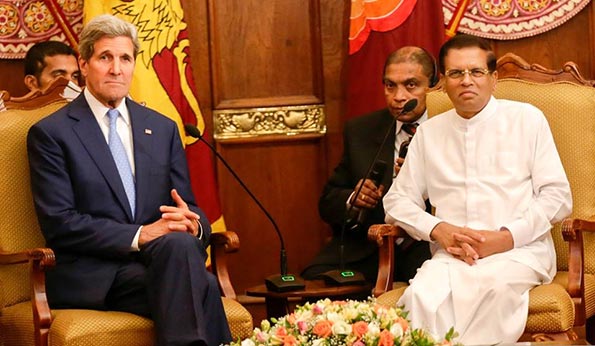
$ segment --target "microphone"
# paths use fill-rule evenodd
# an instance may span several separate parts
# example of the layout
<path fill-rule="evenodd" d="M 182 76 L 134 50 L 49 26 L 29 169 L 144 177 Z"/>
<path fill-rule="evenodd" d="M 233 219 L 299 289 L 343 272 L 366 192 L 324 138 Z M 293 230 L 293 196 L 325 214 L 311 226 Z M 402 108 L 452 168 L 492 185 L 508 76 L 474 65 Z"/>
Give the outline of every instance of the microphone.
<path fill-rule="evenodd" d="M 207 145 L 209 148 L 223 164 L 245 191 L 257 205 L 274 227 L 280 242 L 280 274 L 268 276 L 265 280 L 266 287 L 269 291 L 286 292 L 305 289 L 305 284 L 303 279 L 292 274 L 287 274 L 287 256 L 284 241 L 281 233 L 276 223 L 270 214 L 248 188 L 227 162 L 210 143 L 204 139 L 201 132 L 195 125 L 188 123 L 184 125 L 185 132 L 192 137 L 198 139 Z"/>
<path fill-rule="evenodd" d="M 377 160 L 373 165 L 372 169 L 370 173 L 369 178 L 374 184 L 377 188 L 381 183 L 384 177 L 387 167 L 387 163 L 382 160 Z M 349 219 L 346 221 L 348 228 L 354 230 L 359 227 L 365 223 L 370 210 L 366 208 L 360 208 L 354 207 L 353 209 L 355 216 L 351 220 Z"/>
<path fill-rule="evenodd" d="M 344 250 L 344 237 L 345 231 L 348 225 L 354 223 L 349 216 L 353 213 L 355 203 L 351 203 L 346 212 L 346 216 L 341 231 L 339 253 L 339 269 L 325 272 L 320 275 L 324 279 L 327 284 L 336 285 L 360 285 L 365 283 L 365 277 L 361 273 L 351 270 L 345 269 Z M 365 177 L 373 180 L 377 186 L 382 179 L 383 174 L 386 169 L 386 162 L 378 159 L 381 151 L 385 145 L 387 140 L 391 133 L 395 131 L 394 127 L 397 120 L 398 116 L 411 112 L 416 107 L 418 103 L 417 99 L 411 99 L 405 103 L 402 111 L 398 115 L 394 117 L 384 137 L 367 170 Z M 359 227 L 364 223 L 359 222 L 362 217 L 362 213 L 360 212 L 352 229 Z M 361 184 L 353 196 L 353 201 L 356 201 L 360 194 L 364 184 Z M 382 169 L 379 173 L 371 173 L 379 168 Z M 365 221 L 365 212 L 362 221 Z M 374 180 L 378 178 L 378 183 Z M 383 162 L 384 167 L 381 166 Z"/>

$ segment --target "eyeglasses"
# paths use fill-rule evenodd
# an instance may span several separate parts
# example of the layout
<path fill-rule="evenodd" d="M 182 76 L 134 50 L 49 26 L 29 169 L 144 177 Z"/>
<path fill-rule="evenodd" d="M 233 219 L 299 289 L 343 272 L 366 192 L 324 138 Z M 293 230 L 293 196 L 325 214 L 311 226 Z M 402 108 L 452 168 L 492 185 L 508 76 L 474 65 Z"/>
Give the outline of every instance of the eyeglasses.
<path fill-rule="evenodd" d="M 482 68 L 474 68 L 472 69 L 467 69 L 463 70 L 457 69 L 451 69 L 446 71 L 445 73 L 446 77 L 453 79 L 460 79 L 464 78 L 464 76 L 468 74 L 470 77 L 475 78 L 480 78 L 485 76 L 490 73 L 491 73 L 488 69 Z"/>

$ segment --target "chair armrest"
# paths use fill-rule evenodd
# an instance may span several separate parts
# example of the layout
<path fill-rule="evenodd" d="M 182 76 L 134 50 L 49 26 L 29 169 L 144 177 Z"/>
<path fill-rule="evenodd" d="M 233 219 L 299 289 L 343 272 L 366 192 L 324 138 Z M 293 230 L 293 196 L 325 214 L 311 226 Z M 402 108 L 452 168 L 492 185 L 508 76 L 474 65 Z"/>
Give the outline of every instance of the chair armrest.
<path fill-rule="evenodd" d="M 575 304 L 575 325 L 581 325 L 585 324 L 585 295 L 584 272 L 584 255 L 583 232 L 595 232 L 595 222 L 586 220 L 568 218 L 563 221 L 562 226 L 562 233 L 564 240 L 568 242 L 569 249 L 568 278 L 568 283 L 567 288 L 568 292 Z"/>
<path fill-rule="evenodd" d="M 392 289 L 394 278 L 394 246 L 396 238 L 407 234 L 404 230 L 397 226 L 386 224 L 371 225 L 368 231 L 368 240 L 376 243 L 379 248 L 379 262 L 377 279 L 372 294 L 376 297 Z"/>
<path fill-rule="evenodd" d="M 29 267 L 31 283 L 31 302 L 33 311 L 34 329 L 36 345 L 47 344 L 50 326 L 52 321 L 51 317 L 51 313 L 47 299 L 45 285 L 45 270 L 55 265 L 55 257 L 53 251 L 48 248 L 36 248 L 14 253 L 0 252 L 0 265 L 9 265 L 14 264 L 29 263 Z"/>
<path fill-rule="evenodd" d="M 227 258 L 226 254 L 236 252 L 239 250 L 240 244 L 239 238 L 235 232 L 231 231 L 227 231 L 223 232 L 215 232 L 211 234 L 210 242 L 211 244 L 211 269 L 213 273 L 217 278 L 222 295 L 227 298 L 236 299 L 236 295 L 230 280 L 227 264 Z"/>

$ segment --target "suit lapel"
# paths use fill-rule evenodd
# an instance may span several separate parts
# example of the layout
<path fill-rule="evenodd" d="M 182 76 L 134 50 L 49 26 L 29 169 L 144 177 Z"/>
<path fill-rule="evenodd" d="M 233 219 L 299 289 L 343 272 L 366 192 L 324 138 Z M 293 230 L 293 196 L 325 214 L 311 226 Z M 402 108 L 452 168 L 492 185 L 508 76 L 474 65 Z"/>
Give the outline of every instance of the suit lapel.
<path fill-rule="evenodd" d="M 73 130 L 78 137 L 82 145 L 89 154 L 93 160 L 120 204 L 130 219 L 133 220 L 130 208 L 122 182 L 116 166 L 104 136 L 82 93 L 81 96 L 71 102 L 68 115 L 77 121 L 73 126 Z"/>
<path fill-rule="evenodd" d="M 384 175 L 382 182 L 385 187 L 386 192 L 392 183 L 394 168 L 394 158 L 396 134 L 395 126 L 396 122 L 393 121 L 393 117 L 387 108 L 382 114 L 374 135 L 376 145 L 374 150 L 378 150 L 387 131 L 390 131 L 386 142 L 379 155 L 379 159 L 385 161 L 387 164 L 387 170 Z M 392 130 L 387 129 L 392 125 Z"/>

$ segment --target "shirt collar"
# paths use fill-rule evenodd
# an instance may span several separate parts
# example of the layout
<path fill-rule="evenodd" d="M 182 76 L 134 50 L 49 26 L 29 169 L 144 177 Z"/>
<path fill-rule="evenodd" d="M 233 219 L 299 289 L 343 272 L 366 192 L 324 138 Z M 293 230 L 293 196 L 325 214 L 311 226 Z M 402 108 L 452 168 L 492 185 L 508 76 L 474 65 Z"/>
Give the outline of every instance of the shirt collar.
<path fill-rule="evenodd" d="M 105 121 L 105 116 L 109 108 L 103 105 L 86 87 L 83 92 L 86 100 L 93 114 L 98 121 Z M 125 97 L 116 109 L 119 111 L 122 118 L 129 127 L 130 125 L 130 116 L 128 110 L 126 106 L 126 101 Z"/>

